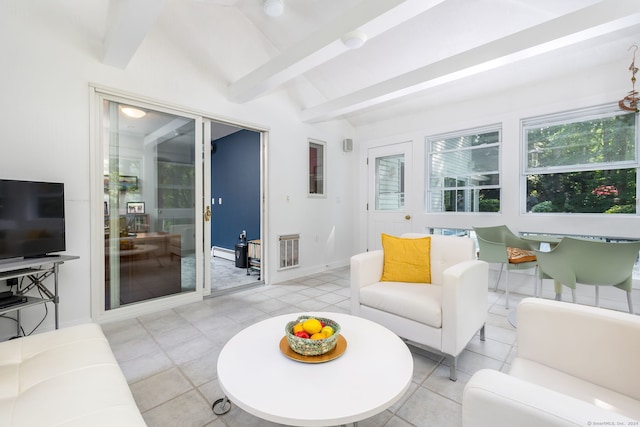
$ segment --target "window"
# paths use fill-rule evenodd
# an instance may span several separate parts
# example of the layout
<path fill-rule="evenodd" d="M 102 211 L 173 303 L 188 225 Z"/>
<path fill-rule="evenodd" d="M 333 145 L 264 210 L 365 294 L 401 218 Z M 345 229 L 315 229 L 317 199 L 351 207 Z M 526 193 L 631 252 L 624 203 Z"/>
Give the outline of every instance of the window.
<path fill-rule="evenodd" d="M 537 213 L 603 213 L 636 214 L 636 181 L 638 165 L 637 152 L 637 115 L 621 111 L 615 104 L 522 120 L 523 143 L 525 148 L 526 211 Z"/>
<path fill-rule="evenodd" d="M 404 181 L 405 173 L 405 159 L 404 154 L 398 154 L 389 156 L 377 157 L 375 161 L 376 184 L 375 191 L 375 210 L 393 211 L 402 210 L 404 207 L 405 185 Z"/>
<path fill-rule="evenodd" d="M 325 168 L 326 160 L 326 143 L 309 139 L 309 194 L 312 195 L 322 196 L 326 194 Z"/>
<path fill-rule="evenodd" d="M 427 145 L 429 178 L 427 200 L 427 212 L 500 212 L 500 177 L 499 166 L 501 135 L 501 128 L 497 125 L 488 127 L 430 137 L 427 138 Z"/>

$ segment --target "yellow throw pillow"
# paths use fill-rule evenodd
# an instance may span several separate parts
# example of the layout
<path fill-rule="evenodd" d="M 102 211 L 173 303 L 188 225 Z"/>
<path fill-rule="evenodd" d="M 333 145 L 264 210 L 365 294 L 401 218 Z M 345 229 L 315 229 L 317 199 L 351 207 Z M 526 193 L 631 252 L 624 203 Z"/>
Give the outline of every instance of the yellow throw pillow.
<path fill-rule="evenodd" d="M 388 281 L 418 283 L 431 283 L 430 260 L 430 249 L 431 237 L 415 238 L 403 238 L 382 234 L 382 243 L 384 255 L 384 259 L 383 272 L 381 281 Z"/>

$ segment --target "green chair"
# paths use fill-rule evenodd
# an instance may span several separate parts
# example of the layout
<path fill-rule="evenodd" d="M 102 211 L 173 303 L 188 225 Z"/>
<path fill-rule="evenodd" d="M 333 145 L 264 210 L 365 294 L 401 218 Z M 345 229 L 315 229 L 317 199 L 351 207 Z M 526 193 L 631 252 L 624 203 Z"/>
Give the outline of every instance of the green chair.
<path fill-rule="evenodd" d="M 576 283 L 596 286 L 596 306 L 599 306 L 599 286 L 614 286 L 627 292 L 629 312 L 633 314 L 633 308 L 631 295 L 633 267 L 640 251 L 640 242 L 614 243 L 595 240 L 579 239 L 566 237 L 554 248 L 548 252 L 535 251 L 538 260 L 540 271 L 540 282 L 545 278 L 554 279 L 556 300 L 561 300 L 562 288 L 563 284 L 571 289 L 573 302 L 576 303 Z"/>
<path fill-rule="evenodd" d="M 502 225 L 491 227 L 474 227 L 479 247 L 479 254 L 478 259 L 490 263 L 500 263 L 501 267 L 495 287 L 497 289 L 502 273 L 506 265 L 505 296 L 506 300 L 505 307 L 509 309 L 509 270 L 523 270 L 533 268 L 537 268 L 537 262 L 533 256 L 532 260 L 523 262 L 510 255 L 511 249 L 512 248 L 528 251 L 536 250 L 538 245 L 534 242 L 527 241 L 514 234 L 508 227 Z M 535 273 L 534 276 L 534 296 L 537 296 L 537 281 Z"/>

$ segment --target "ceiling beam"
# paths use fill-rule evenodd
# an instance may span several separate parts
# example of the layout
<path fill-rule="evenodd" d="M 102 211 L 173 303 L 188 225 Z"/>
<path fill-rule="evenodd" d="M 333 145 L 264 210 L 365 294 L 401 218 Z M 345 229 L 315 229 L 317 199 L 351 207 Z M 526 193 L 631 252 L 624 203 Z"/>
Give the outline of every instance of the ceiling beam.
<path fill-rule="evenodd" d="M 104 64 L 124 69 L 128 64 L 146 36 L 151 27 L 160 14 L 165 4 L 165 0 L 110 0 L 106 34 L 103 43 L 103 56 L 102 60 Z"/>
<path fill-rule="evenodd" d="M 624 0 L 606 0 L 601 2 L 455 55 L 420 68 L 307 109 L 302 111 L 301 117 L 304 122 L 317 122 L 329 120 L 392 100 L 506 65 L 635 25 L 640 24 L 640 2 Z"/>
<path fill-rule="evenodd" d="M 228 98 L 235 102 L 246 102 L 258 97 L 313 68 L 349 50 L 341 41 L 341 37 L 351 31 L 358 29 L 364 32 L 370 39 L 443 2 L 445 0 L 364 0 L 356 7 L 344 14 L 340 18 L 309 36 L 271 60 L 230 85 L 228 89 Z"/>

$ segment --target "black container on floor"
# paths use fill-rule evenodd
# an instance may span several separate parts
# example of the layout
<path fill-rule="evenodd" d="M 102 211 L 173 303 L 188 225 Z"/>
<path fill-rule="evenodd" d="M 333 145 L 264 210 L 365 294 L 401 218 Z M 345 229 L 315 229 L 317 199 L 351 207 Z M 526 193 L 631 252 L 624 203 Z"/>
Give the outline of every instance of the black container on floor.
<path fill-rule="evenodd" d="M 247 268 L 247 261 L 248 247 L 246 243 L 235 244 L 235 266 L 238 268 Z"/>

